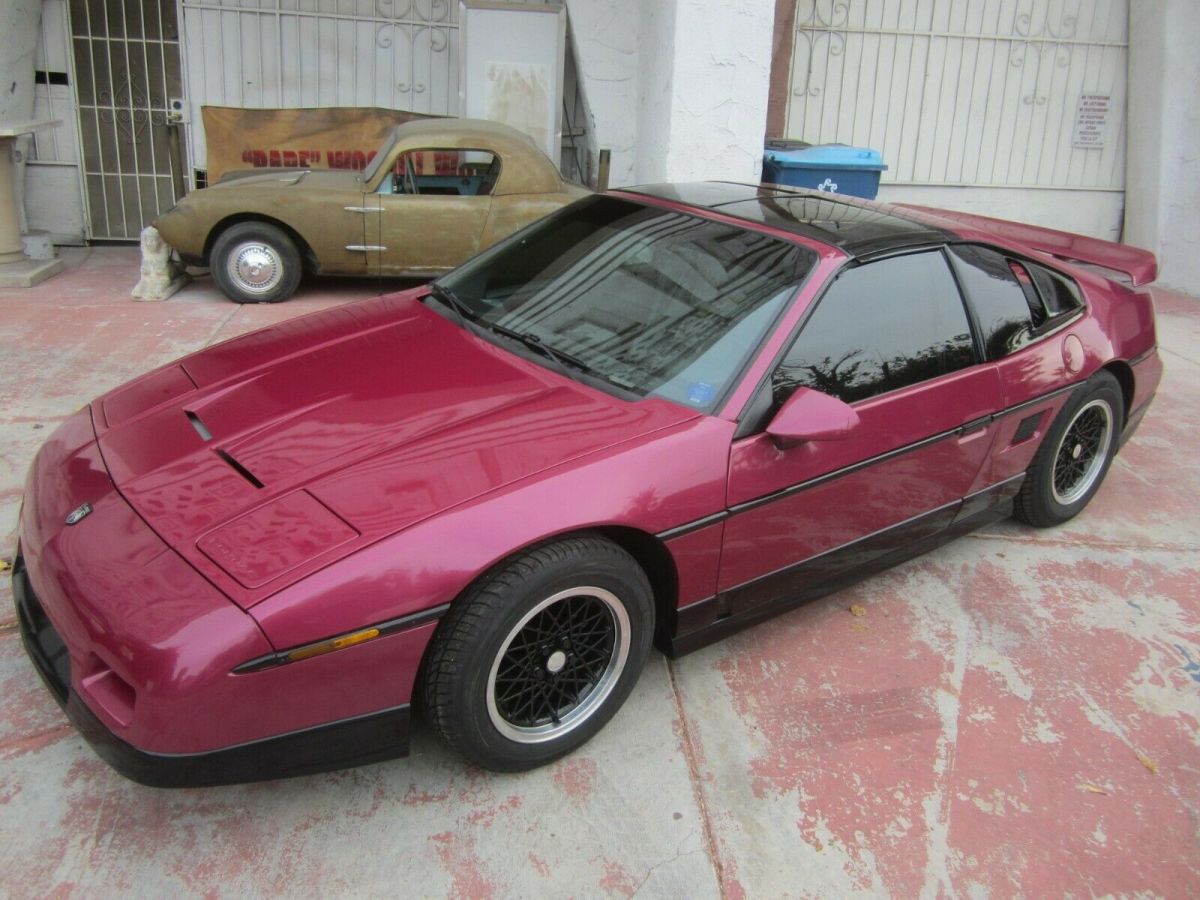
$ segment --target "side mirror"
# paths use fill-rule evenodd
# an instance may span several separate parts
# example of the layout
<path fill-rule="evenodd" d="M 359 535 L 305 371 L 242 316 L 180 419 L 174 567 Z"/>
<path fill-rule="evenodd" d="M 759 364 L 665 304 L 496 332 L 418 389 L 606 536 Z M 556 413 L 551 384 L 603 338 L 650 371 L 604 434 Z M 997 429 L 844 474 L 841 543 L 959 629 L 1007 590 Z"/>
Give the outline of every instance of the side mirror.
<path fill-rule="evenodd" d="M 821 441 L 846 439 L 859 424 L 859 418 L 854 409 L 839 399 L 807 387 L 798 387 L 785 402 L 768 426 L 766 432 L 781 450 L 808 441 Z"/>

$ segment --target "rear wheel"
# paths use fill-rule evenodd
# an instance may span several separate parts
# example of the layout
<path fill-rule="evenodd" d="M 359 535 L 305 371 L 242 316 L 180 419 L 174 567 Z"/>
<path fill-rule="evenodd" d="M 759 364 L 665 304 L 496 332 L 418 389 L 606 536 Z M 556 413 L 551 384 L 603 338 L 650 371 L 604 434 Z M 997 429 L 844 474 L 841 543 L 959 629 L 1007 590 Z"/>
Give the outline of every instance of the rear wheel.
<path fill-rule="evenodd" d="M 580 536 L 536 547 L 504 564 L 457 600 L 439 627 L 426 662 L 422 692 L 425 711 L 444 739 L 477 765 L 501 771 L 525 770 L 550 762 L 583 744 L 613 716 L 634 687 L 649 651 L 654 616 L 651 589 L 643 571 L 625 551 L 599 536 Z"/>
<path fill-rule="evenodd" d="M 268 223 L 251 221 L 236 224 L 223 231 L 213 246 L 211 257 L 211 270 L 215 281 L 229 298 L 238 303 L 269 303 L 280 302 L 290 297 L 298 286 L 302 272 L 301 258 L 295 243 L 282 229 Z"/>
<path fill-rule="evenodd" d="M 1014 516 L 1025 523 L 1038 527 L 1048 527 L 1066 522 L 1083 510 L 1099 488 L 1114 458 L 1123 421 L 1123 397 L 1119 384 L 1111 374 L 1102 371 L 1092 378 L 1086 389 L 1070 401 L 1059 414 L 1033 460 L 1021 490 L 1014 503 Z"/>

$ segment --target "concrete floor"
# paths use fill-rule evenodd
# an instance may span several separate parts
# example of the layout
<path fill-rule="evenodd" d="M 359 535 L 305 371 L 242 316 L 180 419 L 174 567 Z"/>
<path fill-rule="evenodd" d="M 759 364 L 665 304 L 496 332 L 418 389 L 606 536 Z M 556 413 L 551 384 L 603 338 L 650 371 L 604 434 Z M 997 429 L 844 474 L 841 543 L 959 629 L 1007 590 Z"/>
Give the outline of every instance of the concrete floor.
<path fill-rule="evenodd" d="M 1200 380 L 1200 300 L 1159 292 L 1159 329 L 1167 375 L 1155 406 L 1088 511 L 1066 527 L 1040 533 L 1005 523 L 674 663 L 654 655 L 631 701 L 599 737 L 567 760 L 527 775 L 494 775 L 466 766 L 419 727 L 410 759 L 284 782 L 205 790 L 147 790 L 116 775 L 75 735 L 23 656 L 4 581 L 0 597 L 0 895 L 22 897 L 341 895 L 384 896 L 941 897 L 1200 896 Z M 205 279 L 164 304 L 133 303 L 126 298 L 138 271 L 133 248 L 67 252 L 69 271 L 32 290 L 0 291 L 0 556 L 11 558 L 21 483 L 32 454 L 57 422 L 95 395 L 143 370 L 205 344 L 314 309 L 374 294 L 376 282 L 319 283 L 284 305 L 240 307 L 226 302 Z"/>

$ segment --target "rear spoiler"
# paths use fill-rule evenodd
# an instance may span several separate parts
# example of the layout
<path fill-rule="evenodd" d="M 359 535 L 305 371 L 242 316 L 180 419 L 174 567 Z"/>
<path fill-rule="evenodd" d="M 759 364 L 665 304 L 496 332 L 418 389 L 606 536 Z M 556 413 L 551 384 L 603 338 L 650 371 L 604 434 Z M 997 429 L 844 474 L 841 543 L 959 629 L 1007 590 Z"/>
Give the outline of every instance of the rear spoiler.
<path fill-rule="evenodd" d="M 963 224 L 985 233 L 1006 239 L 1033 250 L 1067 262 L 1087 264 L 1126 276 L 1134 287 L 1154 281 L 1157 276 L 1157 261 L 1154 253 L 1131 246 L 1037 226 L 966 213 L 901 203 L 893 205 L 927 215 Z"/>

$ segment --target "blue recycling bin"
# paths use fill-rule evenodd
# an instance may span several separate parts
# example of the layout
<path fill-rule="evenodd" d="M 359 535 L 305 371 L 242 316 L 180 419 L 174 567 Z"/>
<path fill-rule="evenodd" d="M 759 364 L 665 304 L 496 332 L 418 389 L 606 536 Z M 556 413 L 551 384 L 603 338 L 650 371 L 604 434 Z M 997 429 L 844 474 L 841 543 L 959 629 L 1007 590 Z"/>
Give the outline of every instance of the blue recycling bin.
<path fill-rule="evenodd" d="M 850 195 L 873 200 L 877 194 L 881 173 L 887 169 L 878 150 L 834 144 L 789 147 L 783 142 L 781 146 L 768 144 L 764 152 L 763 177 L 764 182 Z"/>

